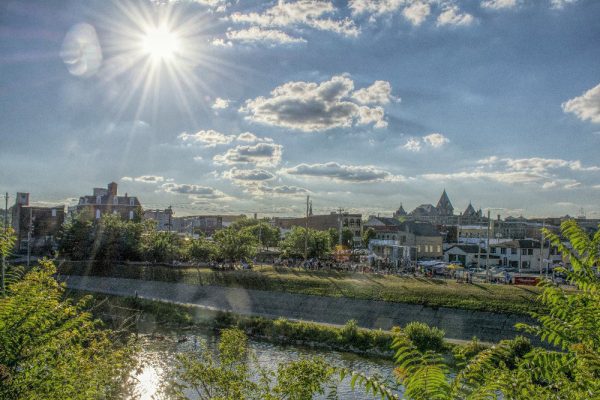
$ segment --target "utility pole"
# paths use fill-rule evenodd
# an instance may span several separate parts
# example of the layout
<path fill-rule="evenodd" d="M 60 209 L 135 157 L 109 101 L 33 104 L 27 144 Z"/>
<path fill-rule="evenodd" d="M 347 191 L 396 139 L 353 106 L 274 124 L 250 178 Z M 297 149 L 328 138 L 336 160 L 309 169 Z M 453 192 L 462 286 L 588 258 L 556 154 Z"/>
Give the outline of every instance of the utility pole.
<path fill-rule="evenodd" d="M 541 278 L 543 271 L 544 250 L 544 234 L 543 230 L 545 229 L 545 220 L 543 220 L 542 225 L 541 235 L 540 248 L 540 278 Z"/>
<path fill-rule="evenodd" d="M 171 232 L 172 226 L 172 206 L 170 205 L 168 209 L 168 232 Z"/>
<path fill-rule="evenodd" d="M 487 225 L 487 245 L 486 266 L 486 278 L 489 282 L 489 266 L 490 246 L 490 221 L 491 223 L 490 216 L 490 210 L 488 210 L 487 217 L 488 218 Z"/>
<path fill-rule="evenodd" d="M 9 196 L 7 191 L 5 194 L 5 200 L 4 221 L 4 233 L 5 239 L 7 235 L 8 223 L 8 198 Z M 2 293 L 5 294 L 5 279 L 6 259 L 4 253 L 2 256 L 2 269 L 1 273 L 2 285 Z"/>
<path fill-rule="evenodd" d="M 310 198 L 307 194 L 306 203 L 306 211 L 305 232 L 305 237 L 304 256 L 304 260 L 307 260 L 308 250 L 308 237 L 309 217 L 309 206 Z"/>
<path fill-rule="evenodd" d="M 338 214 L 339 212 L 338 221 L 339 225 L 338 232 L 338 241 L 340 246 L 342 246 L 343 235 L 342 234 L 343 227 L 342 220 L 343 219 L 342 216 L 343 209 L 342 208 L 338 208 Z"/>
<path fill-rule="evenodd" d="M 31 245 L 31 241 L 33 225 L 32 211 L 32 207 L 29 207 L 30 213 L 28 232 L 27 251 L 27 267 L 30 267 Z"/>

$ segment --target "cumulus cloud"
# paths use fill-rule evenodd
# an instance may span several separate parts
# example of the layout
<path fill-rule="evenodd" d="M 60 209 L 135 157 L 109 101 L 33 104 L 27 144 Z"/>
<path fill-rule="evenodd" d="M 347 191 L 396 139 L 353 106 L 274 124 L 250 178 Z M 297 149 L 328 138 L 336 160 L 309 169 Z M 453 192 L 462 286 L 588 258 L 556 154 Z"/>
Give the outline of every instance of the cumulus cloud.
<path fill-rule="evenodd" d="M 247 142 L 273 142 L 273 139 L 268 137 L 259 137 L 254 134 L 250 132 L 245 132 L 238 135 L 237 138 L 238 141 Z"/>
<path fill-rule="evenodd" d="M 280 163 L 282 154 L 282 146 L 278 144 L 262 142 L 252 145 L 240 145 L 230 149 L 224 154 L 214 156 L 213 161 L 218 164 L 232 165 L 239 164 L 254 164 L 258 166 L 275 166 Z"/>
<path fill-rule="evenodd" d="M 216 98 L 212 106 L 211 107 L 216 110 L 219 109 L 225 109 L 229 107 L 230 101 L 231 100 L 224 99 L 219 97 L 217 98 Z"/>
<path fill-rule="evenodd" d="M 264 29 L 257 26 L 253 26 L 246 29 L 234 30 L 228 31 L 226 34 L 227 39 L 231 41 L 236 41 L 245 43 L 258 42 L 268 42 L 281 44 L 304 43 L 307 41 L 302 38 L 292 36 L 280 30 L 274 29 Z"/>
<path fill-rule="evenodd" d="M 223 175 L 226 178 L 234 181 L 243 182 L 250 182 L 265 181 L 274 179 L 275 175 L 268 171 L 261 169 L 243 169 L 233 168 L 228 171 L 225 171 Z"/>
<path fill-rule="evenodd" d="M 371 86 L 357 90 L 353 92 L 352 97 L 354 99 L 361 104 L 387 104 L 392 97 L 391 92 L 391 86 L 389 82 L 385 81 L 377 80 Z"/>
<path fill-rule="evenodd" d="M 211 45 L 218 47 L 232 47 L 233 45 L 234 44 L 230 41 L 227 41 L 223 38 L 214 38 L 211 42 L 210 41 Z"/>
<path fill-rule="evenodd" d="M 148 183 L 150 184 L 159 183 L 165 181 L 165 179 L 163 176 L 149 175 L 141 175 L 143 176 L 135 177 L 130 177 L 126 176 L 121 178 L 121 181 L 132 182 Z"/>
<path fill-rule="evenodd" d="M 481 2 L 481 6 L 484 8 L 492 9 L 496 10 L 505 9 L 511 9 L 516 7 L 517 5 L 517 0 L 486 0 Z"/>
<path fill-rule="evenodd" d="M 422 24 L 430 13 L 430 5 L 426 3 L 419 1 L 415 1 L 415 2 L 404 8 L 402 12 L 403 16 L 414 26 L 418 26 Z"/>
<path fill-rule="evenodd" d="M 435 148 L 440 148 L 449 142 L 449 139 L 443 135 L 439 133 L 431 133 L 421 138 L 415 137 L 409 138 L 406 143 L 402 147 L 403 149 L 415 152 L 421 151 L 423 145 L 428 147 Z"/>
<path fill-rule="evenodd" d="M 349 5 L 353 15 L 369 14 L 372 15 L 383 15 L 397 11 L 400 7 L 406 4 L 407 0 L 350 0 Z"/>
<path fill-rule="evenodd" d="M 458 180 L 481 179 L 489 180 L 507 184 L 530 184 L 537 183 L 544 189 L 573 189 L 581 186 L 580 182 L 575 179 L 565 176 L 565 172 L 583 172 L 600 171 L 600 166 L 590 166 L 584 167 L 580 160 L 573 160 L 553 159 L 536 157 L 516 159 L 510 158 L 501 158 L 493 156 L 476 161 L 478 166 L 470 170 L 448 173 L 435 173 L 421 175 L 426 180 Z"/>
<path fill-rule="evenodd" d="M 199 199 L 222 199 L 228 197 L 226 194 L 214 188 L 195 184 L 184 184 L 170 183 L 166 183 L 161 186 L 164 191 L 173 194 L 181 194 L 190 195 L 190 198 Z"/>
<path fill-rule="evenodd" d="M 235 135 L 226 135 L 222 133 L 218 132 L 214 130 L 201 130 L 193 134 L 183 133 L 178 136 L 180 140 L 186 143 L 202 143 L 208 147 L 212 147 L 221 144 L 228 144 L 232 142 L 236 137 Z"/>
<path fill-rule="evenodd" d="M 255 195 L 261 196 L 262 195 L 285 196 L 305 195 L 306 194 L 311 192 L 304 188 L 296 186 L 285 185 L 275 186 L 270 186 L 263 184 L 261 184 L 256 186 L 249 189 L 249 192 Z"/>
<path fill-rule="evenodd" d="M 409 138 L 405 144 L 401 147 L 403 148 L 410 151 L 417 152 L 421 150 L 421 140 L 418 138 Z"/>
<path fill-rule="evenodd" d="M 341 182 L 363 183 L 387 181 L 403 181 L 403 177 L 394 175 L 389 172 L 370 165 L 364 166 L 345 165 L 334 162 L 319 164 L 300 164 L 294 167 L 283 170 L 283 173 L 291 175 L 318 178 L 325 178 Z"/>
<path fill-rule="evenodd" d="M 264 28 L 284 28 L 289 29 L 301 27 L 308 27 L 319 30 L 334 32 L 346 36 L 357 36 L 360 31 L 353 21 L 349 19 L 333 19 L 326 16 L 337 12 L 336 7 L 329 1 L 300 0 L 293 2 L 288 2 L 281 0 L 273 6 L 260 13 L 255 12 L 247 13 L 235 12 L 230 17 L 234 23 L 243 23 Z"/>
<path fill-rule="evenodd" d="M 240 108 L 240 112 L 247 114 L 247 119 L 260 123 L 305 131 L 319 131 L 342 127 L 349 127 L 355 125 L 364 125 L 373 123 L 376 128 L 384 128 L 387 124 L 384 118 L 384 110 L 381 106 L 371 107 L 362 105 L 358 102 L 388 102 L 390 96 L 386 94 L 388 82 L 379 81 L 363 91 L 354 91 L 354 82 L 346 75 L 333 76 L 329 81 L 319 83 L 298 81 L 286 83 L 272 90 L 269 97 L 258 97 L 254 99 L 247 100 L 244 106 Z M 360 100 L 355 99 L 355 94 Z"/>
<path fill-rule="evenodd" d="M 470 14 L 461 12 L 457 5 L 452 4 L 447 6 L 438 17 L 436 24 L 439 26 L 444 26 L 448 25 L 457 26 L 463 26 L 470 25 L 474 21 L 474 17 Z"/>
<path fill-rule="evenodd" d="M 563 111 L 575 114 L 582 121 L 588 120 L 594 123 L 600 123 L 600 84 L 589 90 L 579 96 L 571 99 L 562 104 Z"/>
<path fill-rule="evenodd" d="M 449 139 L 443 135 L 439 133 L 432 133 L 423 137 L 423 141 L 428 145 L 432 147 L 437 148 L 441 147 L 445 144 L 449 142 Z"/>

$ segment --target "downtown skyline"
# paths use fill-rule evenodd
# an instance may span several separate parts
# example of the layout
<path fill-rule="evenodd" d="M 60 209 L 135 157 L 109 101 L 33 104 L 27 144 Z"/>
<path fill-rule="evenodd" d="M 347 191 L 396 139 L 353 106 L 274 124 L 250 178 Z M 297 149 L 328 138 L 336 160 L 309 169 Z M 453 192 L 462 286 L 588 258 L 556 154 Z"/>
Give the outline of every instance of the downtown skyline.
<path fill-rule="evenodd" d="M 33 202 L 65 203 L 115 180 L 121 193 L 135 194 L 148 209 L 172 206 L 178 214 L 219 213 L 303 214 L 305 195 L 311 195 L 316 213 L 326 213 L 339 207 L 365 214 L 390 213 L 402 203 L 408 212 L 421 203 L 435 203 L 445 187 L 457 211 L 462 211 L 471 200 L 475 207 L 501 209 L 492 214 L 536 216 L 577 215 L 582 208 L 589 218 L 600 218 L 600 77 L 596 66 L 600 55 L 600 3 L 588 0 L 508 0 L 458 1 L 436 0 L 239 2 L 221 0 L 116 2 L 86 1 L 7 2 L 0 7 L 0 164 L 2 192 L 30 191 Z"/>

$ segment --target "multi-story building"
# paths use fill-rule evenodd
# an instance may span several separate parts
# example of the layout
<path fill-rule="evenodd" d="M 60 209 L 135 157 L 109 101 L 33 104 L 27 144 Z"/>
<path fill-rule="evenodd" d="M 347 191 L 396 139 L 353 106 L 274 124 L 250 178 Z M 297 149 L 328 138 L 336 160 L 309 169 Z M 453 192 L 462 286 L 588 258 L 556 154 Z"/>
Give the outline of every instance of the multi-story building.
<path fill-rule="evenodd" d="M 16 246 L 19 252 L 26 252 L 28 247 L 32 254 L 47 254 L 56 247 L 56 238 L 65 219 L 65 207 L 61 205 L 54 207 L 29 206 L 29 193 L 17 193 L 16 202 L 11 211 L 12 226 L 15 231 L 17 239 Z"/>
<path fill-rule="evenodd" d="M 353 234 L 354 247 L 361 247 L 362 243 L 362 214 L 341 213 L 331 212 L 330 214 L 318 215 L 309 215 L 308 221 L 306 217 L 298 218 L 274 218 L 274 225 L 283 230 L 288 230 L 295 226 L 305 227 L 307 223 L 309 228 L 323 231 L 331 228 L 340 229 L 348 228 Z"/>
<path fill-rule="evenodd" d="M 200 234 L 206 236 L 211 236 L 218 230 L 225 228 L 234 222 L 247 217 L 242 214 L 240 215 L 200 215 L 177 217 L 173 218 L 173 231 L 191 235 Z"/>
<path fill-rule="evenodd" d="M 110 214 L 119 215 L 122 219 L 133 220 L 141 219 L 142 215 L 142 207 L 137 197 L 128 195 L 126 192 L 124 196 L 119 196 L 117 190 L 117 183 L 112 182 L 107 185 L 107 188 L 93 188 L 93 195 L 87 195 L 80 197 L 77 205 L 72 208 L 73 212 L 86 214 L 95 219 L 100 219 L 103 215 Z"/>
<path fill-rule="evenodd" d="M 534 271 L 538 272 L 546 269 L 546 267 L 550 268 L 554 265 L 562 261 L 562 257 L 554 246 L 550 246 L 548 242 L 544 243 L 543 250 L 540 241 L 531 239 L 520 239 L 507 242 L 495 244 L 490 247 L 490 254 L 495 255 L 500 257 L 500 265 L 516 268 L 520 271 L 529 272 Z"/>
<path fill-rule="evenodd" d="M 440 259 L 444 256 L 442 247 L 443 235 L 431 224 L 426 222 L 412 221 L 407 221 L 401 222 L 394 218 L 380 217 L 370 216 L 368 221 L 364 223 L 364 229 L 371 228 L 375 231 L 375 239 L 379 241 L 390 241 L 388 242 L 374 242 L 382 245 L 371 246 L 376 255 L 389 253 L 385 248 L 391 246 L 406 246 L 414 249 L 417 259 Z"/>
<path fill-rule="evenodd" d="M 493 254 L 489 254 L 489 262 L 488 259 L 487 250 L 475 244 L 456 244 L 451 246 L 444 251 L 444 260 L 447 262 L 457 263 L 467 267 L 472 266 L 481 266 L 490 265 L 492 266 L 499 265 L 500 261 L 500 256 Z"/>
<path fill-rule="evenodd" d="M 173 231 L 173 211 L 171 207 L 163 210 L 158 209 L 154 210 L 143 210 L 143 219 L 156 221 L 156 227 L 158 231 Z"/>

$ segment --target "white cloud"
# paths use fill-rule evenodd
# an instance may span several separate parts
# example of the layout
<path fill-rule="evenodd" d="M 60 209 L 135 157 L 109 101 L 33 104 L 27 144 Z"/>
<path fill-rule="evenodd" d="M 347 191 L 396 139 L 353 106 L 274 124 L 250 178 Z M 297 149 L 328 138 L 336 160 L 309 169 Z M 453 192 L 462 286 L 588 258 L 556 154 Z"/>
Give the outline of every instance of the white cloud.
<path fill-rule="evenodd" d="M 434 181 L 442 181 L 451 180 L 464 181 L 476 179 L 486 179 L 504 183 L 529 183 L 538 181 L 542 178 L 537 174 L 525 172 L 488 171 L 479 170 L 475 169 L 470 171 L 464 171 L 449 173 L 433 173 L 421 175 L 424 179 Z"/>
<path fill-rule="evenodd" d="M 296 186 L 285 185 L 275 186 L 270 186 L 263 184 L 261 184 L 250 188 L 247 190 L 254 195 L 259 196 L 269 195 L 272 196 L 293 196 L 304 195 L 311 192 L 304 188 Z"/>
<path fill-rule="evenodd" d="M 405 144 L 401 147 L 403 148 L 410 151 L 417 152 L 421 150 L 421 142 L 419 138 L 409 138 Z"/>
<path fill-rule="evenodd" d="M 280 163 L 282 154 L 282 146 L 277 144 L 261 142 L 254 145 L 242 145 L 229 149 L 224 155 L 217 155 L 213 157 L 213 161 L 218 164 L 232 165 L 239 164 L 254 164 L 258 166 L 275 166 Z"/>
<path fill-rule="evenodd" d="M 188 195 L 195 200 L 203 199 L 207 200 L 212 199 L 223 199 L 228 197 L 226 194 L 214 188 L 195 184 L 186 184 L 168 183 L 164 183 L 161 187 L 165 192 L 173 194 L 183 194 Z"/>
<path fill-rule="evenodd" d="M 300 164 L 294 167 L 283 170 L 282 172 L 289 175 L 301 176 L 317 178 L 325 178 L 341 182 L 363 183 L 387 181 L 403 181 L 405 177 L 393 175 L 389 172 L 370 165 L 364 166 L 345 165 L 334 162 L 330 162 L 322 164 Z"/>
<path fill-rule="evenodd" d="M 560 9 L 566 6 L 567 5 L 572 4 L 578 1 L 579 0 L 550 0 L 550 1 L 552 8 Z"/>
<path fill-rule="evenodd" d="M 250 182 L 265 181 L 274 179 L 275 175 L 268 171 L 261 169 L 239 169 L 234 167 L 228 171 L 223 172 L 224 177 L 231 180 L 241 182 Z"/>
<path fill-rule="evenodd" d="M 280 30 L 272 29 L 263 29 L 257 26 L 253 26 L 247 29 L 233 30 L 226 32 L 227 39 L 231 41 L 235 41 L 247 43 L 254 42 L 269 42 L 282 44 L 299 43 L 304 43 L 307 41 L 302 38 L 292 36 Z"/>
<path fill-rule="evenodd" d="M 573 98 L 562 104 L 562 108 L 564 112 L 569 112 L 574 114 L 582 121 L 588 120 L 594 123 L 600 123 L 600 84 L 589 90 L 580 96 Z"/>
<path fill-rule="evenodd" d="M 230 100 L 217 97 L 219 98 L 216 98 L 212 106 L 211 107 L 216 110 L 219 109 L 224 109 L 228 108 L 230 104 Z"/>
<path fill-rule="evenodd" d="M 361 104 L 387 104 L 392 97 L 391 92 L 391 86 L 389 82 L 385 81 L 377 80 L 371 86 L 357 90 L 353 92 L 352 97 L 354 99 Z"/>
<path fill-rule="evenodd" d="M 121 181 L 132 182 L 146 183 L 150 183 L 150 184 L 163 182 L 166 179 L 162 176 L 148 175 L 141 175 L 143 176 L 135 177 L 130 177 L 126 176 L 121 178 Z"/>
<path fill-rule="evenodd" d="M 183 133 L 178 136 L 181 141 L 189 143 L 203 143 L 207 147 L 212 147 L 221 144 L 228 144 L 235 140 L 236 136 L 234 135 L 226 135 L 222 133 L 218 132 L 214 130 L 201 130 L 193 134 Z"/>
<path fill-rule="evenodd" d="M 459 9 L 457 5 L 451 4 L 452 5 L 447 5 L 437 19 L 437 25 L 440 26 L 452 25 L 455 26 L 463 26 L 470 25 L 474 21 L 474 17 L 467 13 L 462 13 Z"/>
<path fill-rule="evenodd" d="M 300 0 L 293 2 L 288 2 L 281 0 L 273 6 L 265 10 L 261 13 L 254 12 L 245 14 L 238 12 L 232 14 L 230 18 L 234 23 L 245 23 L 260 27 L 278 27 L 287 29 L 305 26 L 320 30 L 334 32 L 346 36 L 357 36 L 360 31 L 351 19 L 336 19 L 326 18 L 325 16 L 337 12 L 335 6 L 329 1 Z"/>
<path fill-rule="evenodd" d="M 418 26 L 422 24 L 430 13 L 430 4 L 419 1 L 415 1 L 415 2 L 404 8 L 402 12 L 403 16 L 414 26 Z"/>
<path fill-rule="evenodd" d="M 370 15 L 382 15 L 394 12 L 398 10 L 402 5 L 406 4 L 407 0 L 350 0 L 349 7 L 352 11 L 352 15 L 372 14 Z"/>
<path fill-rule="evenodd" d="M 214 38 L 211 42 L 212 45 L 218 47 L 232 47 L 233 45 L 233 43 L 231 41 L 227 41 L 223 38 Z"/>
<path fill-rule="evenodd" d="M 259 137 L 254 134 L 250 132 L 245 132 L 240 134 L 239 134 L 237 138 L 238 141 L 247 142 L 273 142 L 273 139 L 268 137 Z"/>
<path fill-rule="evenodd" d="M 346 75 L 338 75 L 322 83 L 306 82 L 288 82 L 272 90 L 269 97 L 259 97 L 246 101 L 245 105 L 239 111 L 248 114 L 247 119 L 265 124 L 306 131 L 318 131 L 373 123 L 376 128 L 386 127 L 383 107 L 376 107 L 360 106 L 353 96 L 358 92 L 357 96 L 363 101 L 389 101 L 389 97 L 385 95 L 386 82 L 380 81 L 364 91 L 354 92 L 354 82 Z"/>
<path fill-rule="evenodd" d="M 517 0 L 486 0 L 481 2 L 481 7 L 491 9 L 497 10 L 504 9 L 511 9 L 516 7 L 517 5 Z"/>
<path fill-rule="evenodd" d="M 441 147 L 445 144 L 449 142 L 449 139 L 443 135 L 439 133 L 432 133 L 423 137 L 423 141 L 428 145 L 432 147 L 437 148 Z"/>

